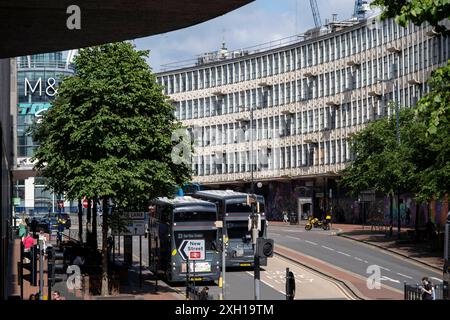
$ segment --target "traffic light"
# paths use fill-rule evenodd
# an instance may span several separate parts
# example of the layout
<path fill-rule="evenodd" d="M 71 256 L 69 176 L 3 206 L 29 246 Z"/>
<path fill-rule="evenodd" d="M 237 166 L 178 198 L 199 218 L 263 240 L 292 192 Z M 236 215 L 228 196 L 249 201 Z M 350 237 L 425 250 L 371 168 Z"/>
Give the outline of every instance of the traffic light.
<path fill-rule="evenodd" d="M 289 268 L 287 268 L 286 271 L 286 300 L 294 300 L 295 294 L 295 278 L 293 272 L 289 271 Z"/>
<path fill-rule="evenodd" d="M 22 256 L 28 258 L 29 263 L 22 263 L 22 267 L 27 270 L 30 271 L 30 275 L 23 275 L 23 270 L 22 273 L 22 278 L 25 280 L 29 281 L 31 286 L 37 286 L 37 273 L 38 269 L 37 264 L 38 256 L 37 258 L 38 252 L 38 250 L 37 245 L 35 245 L 31 247 L 29 252 L 24 252 Z"/>
<path fill-rule="evenodd" d="M 60 282 L 64 281 L 65 277 L 66 277 L 64 267 L 65 267 L 64 258 L 64 253 L 60 251 L 56 251 L 54 247 L 47 247 L 47 259 L 48 264 L 47 268 L 48 272 L 48 291 L 51 292 L 51 288 L 55 285 L 56 282 Z M 49 295 L 49 299 L 51 299 L 51 295 Z"/>
<path fill-rule="evenodd" d="M 273 239 L 269 239 L 259 238 L 257 240 L 257 256 L 261 258 L 261 257 L 264 258 L 272 257 L 273 255 L 274 242 Z"/>

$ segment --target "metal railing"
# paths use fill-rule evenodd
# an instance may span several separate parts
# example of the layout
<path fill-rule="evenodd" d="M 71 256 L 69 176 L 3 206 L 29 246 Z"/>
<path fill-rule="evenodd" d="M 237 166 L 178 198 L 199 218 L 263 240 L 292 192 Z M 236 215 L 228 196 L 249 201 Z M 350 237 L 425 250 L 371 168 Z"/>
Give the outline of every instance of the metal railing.
<path fill-rule="evenodd" d="M 404 283 L 404 300 L 422 300 L 422 294 L 421 285 L 419 284 L 410 284 Z M 446 295 L 447 297 L 448 293 L 448 288 L 446 285 L 442 284 L 437 284 L 433 286 L 435 294 L 435 299 L 433 300 L 443 300 Z"/>

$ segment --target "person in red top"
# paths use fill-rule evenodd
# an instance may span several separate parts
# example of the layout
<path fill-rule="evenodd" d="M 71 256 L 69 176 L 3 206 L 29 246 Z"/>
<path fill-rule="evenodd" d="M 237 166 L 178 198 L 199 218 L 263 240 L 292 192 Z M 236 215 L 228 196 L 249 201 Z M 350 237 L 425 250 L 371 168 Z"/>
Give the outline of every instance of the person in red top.
<path fill-rule="evenodd" d="M 31 233 L 27 233 L 29 234 L 23 239 L 24 248 L 26 252 L 30 251 L 31 247 L 35 244 L 35 242 L 34 238 L 33 238 Z"/>

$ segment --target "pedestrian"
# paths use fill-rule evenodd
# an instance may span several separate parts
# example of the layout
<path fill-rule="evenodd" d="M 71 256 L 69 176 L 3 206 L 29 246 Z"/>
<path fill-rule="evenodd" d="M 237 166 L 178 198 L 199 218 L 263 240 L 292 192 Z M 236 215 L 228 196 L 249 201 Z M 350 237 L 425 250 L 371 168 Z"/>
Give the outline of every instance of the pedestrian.
<path fill-rule="evenodd" d="M 283 222 L 286 223 L 288 222 L 288 215 L 286 211 L 283 211 Z"/>
<path fill-rule="evenodd" d="M 21 222 L 19 226 L 19 237 L 20 237 L 22 241 L 23 239 L 27 234 L 27 225 L 25 223 Z"/>
<path fill-rule="evenodd" d="M 55 300 L 66 300 L 65 298 L 61 296 L 59 291 L 54 291 L 52 294 L 52 299 Z"/>
<path fill-rule="evenodd" d="M 46 252 L 47 246 L 47 239 L 43 230 L 41 230 L 39 234 L 39 240 L 42 244 L 42 248 L 44 252 Z"/>
<path fill-rule="evenodd" d="M 29 263 L 31 258 L 31 253 L 30 255 L 31 247 L 35 245 L 35 241 L 33 237 L 31 232 L 30 232 L 23 238 L 22 242 L 24 246 L 25 262 L 25 263 Z"/>
<path fill-rule="evenodd" d="M 207 287 L 204 287 L 200 293 L 200 300 L 208 300 L 209 288 L 210 287 L 205 286 Z"/>
<path fill-rule="evenodd" d="M 422 280 L 422 285 L 421 289 L 422 293 L 422 300 L 433 300 L 433 288 L 431 283 L 428 277 L 423 277 Z"/>

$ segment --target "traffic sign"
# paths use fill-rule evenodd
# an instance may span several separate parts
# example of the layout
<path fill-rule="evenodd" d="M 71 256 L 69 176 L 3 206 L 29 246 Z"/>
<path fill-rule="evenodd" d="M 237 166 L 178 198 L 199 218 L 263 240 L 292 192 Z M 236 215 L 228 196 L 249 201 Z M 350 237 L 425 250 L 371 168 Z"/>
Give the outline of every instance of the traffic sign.
<path fill-rule="evenodd" d="M 88 200 L 87 199 L 83 199 L 82 203 L 83 207 L 83 208 L 87 209 L 88 207 Z"/>
<path fill-rule="evenodd" d="M 188 260 L 192 261 L 203 260 L 205 259 L 205 240 L 203 239 L 200 239 L 196 240 L 183 240 L 183 241 L 180 246 L 178 251 L 179 251 L 183 259 L 184 260 Z"/>

